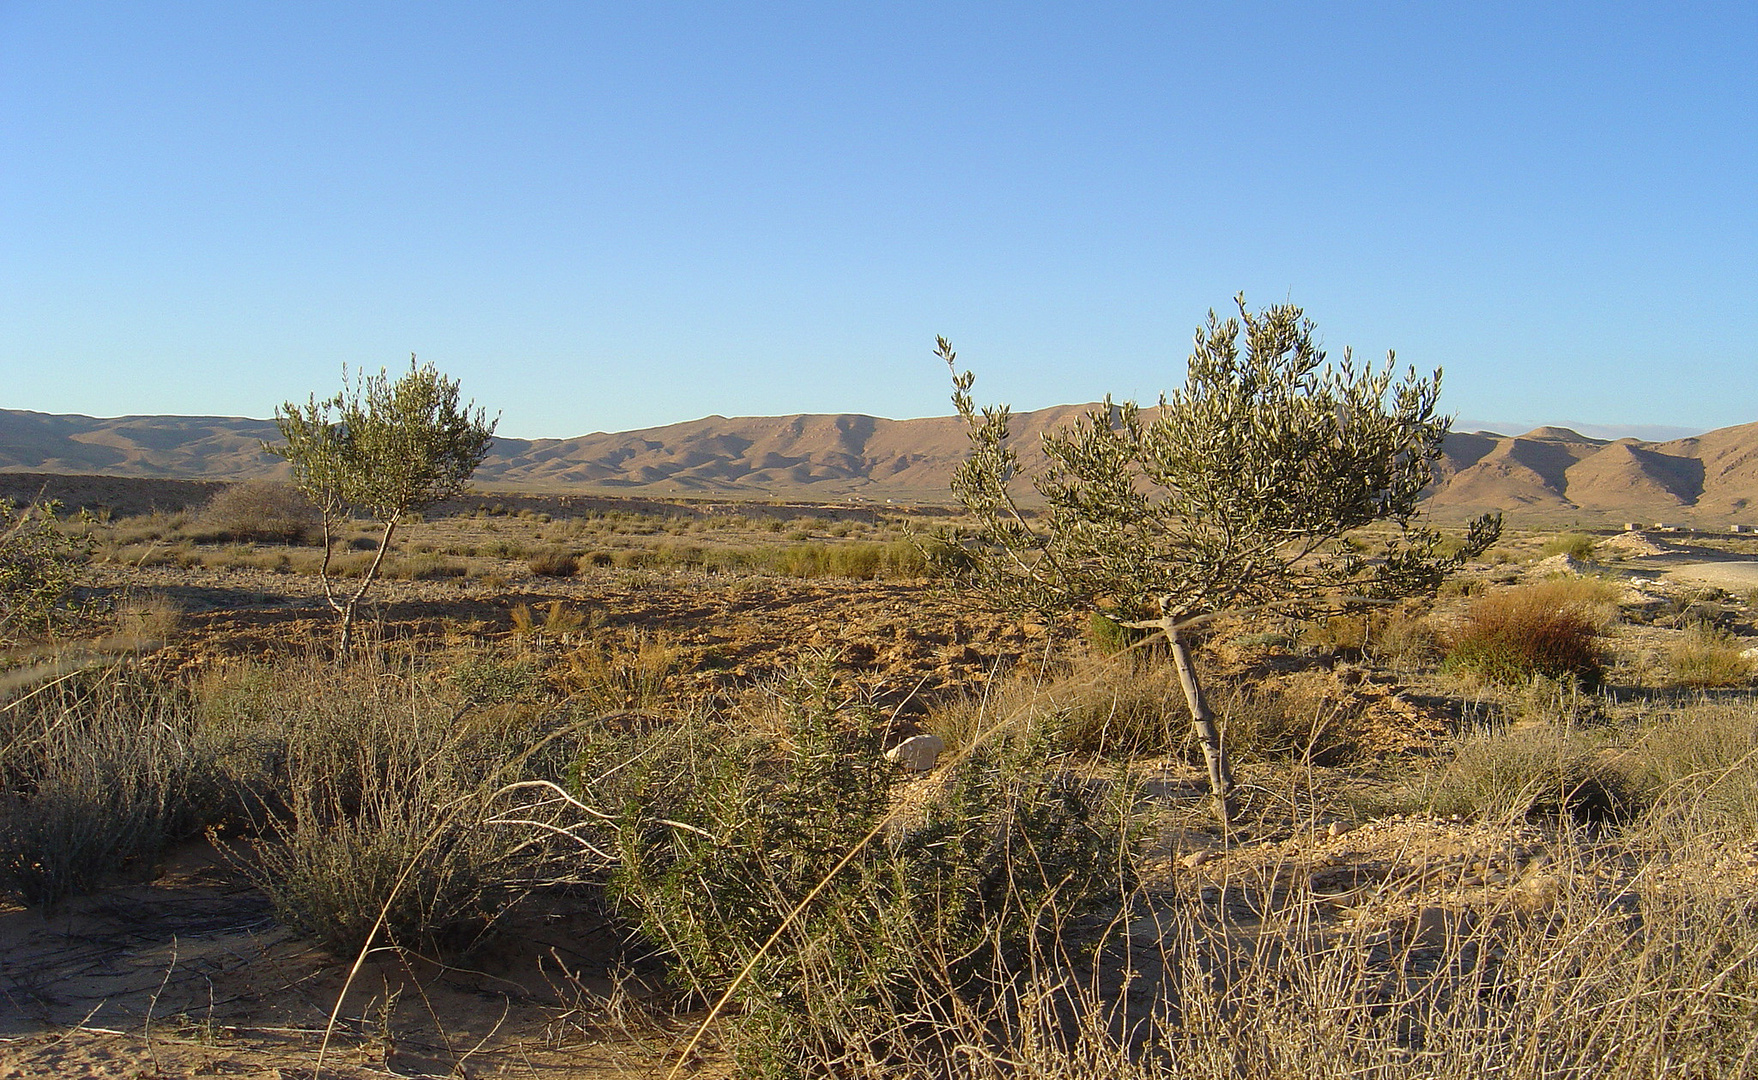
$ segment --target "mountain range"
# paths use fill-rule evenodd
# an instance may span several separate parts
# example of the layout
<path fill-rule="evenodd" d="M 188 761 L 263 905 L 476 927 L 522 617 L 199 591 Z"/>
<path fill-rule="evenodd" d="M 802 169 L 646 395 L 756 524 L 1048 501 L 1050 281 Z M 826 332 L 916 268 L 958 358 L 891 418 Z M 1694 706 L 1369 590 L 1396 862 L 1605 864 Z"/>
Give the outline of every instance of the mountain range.
<path fill-rule="evenodd" d="M 951 475 L 968 446 L 962 421 L 955 417 L 891 420 L 855 414 L 803 414 L 773 417 L 710 417 L 663 427 L 562 439 L 496 439 L 475 480 L 479 486 L 667 496 L 766 497 L 885 501 L 947 501 Z M 1758 422 L 1660 442 L 1593 438 L 1568 428 L 1542 427 L 1514 437 L 1481 431 L 1449 433 L 1428 503 L 1443 518 L 1496 509 L 1522 516 L 1627 518 L 1645 521 L 1744 522 L 1758 516 Z M 0 472 L 39 472 L 123 477 L 228 480 L 284 476 L 288 465 L 261 449 L 278 436 L 273 422 L 235 417 L 135 416 L 107 419 L 0 409 Z M 1012 427 L 1027 474 L 1044 464 L 1038 435 L 1068 423 L 1092 406 L 1062 406 L 1015 414 Z"/>

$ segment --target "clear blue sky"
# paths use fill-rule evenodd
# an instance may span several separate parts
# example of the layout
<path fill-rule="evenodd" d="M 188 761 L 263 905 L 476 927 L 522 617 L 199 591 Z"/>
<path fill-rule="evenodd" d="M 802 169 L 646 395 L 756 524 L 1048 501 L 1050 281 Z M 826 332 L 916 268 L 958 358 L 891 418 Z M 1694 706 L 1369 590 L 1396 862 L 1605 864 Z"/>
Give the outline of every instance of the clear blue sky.
<path fill-rule="evenodd" d="M 978 374 L 978 397 L 1028 408 L 1113 395 L 1149 398 L 1182 382 L 1191 333 L 1210 306 L 1294 300 L 1317 321 L 1330 348 L 1446 369 L 1444 408 L 1478 418 L 1715 426 L 1758 421 L 1758 5 L 1655 4 L 387 3 L 79 3 L 0 0 L 0 406 L 55 412 L 268 415 L 279 401 L 339 388 L 342 365 L 396 368 L 413 351 L 452 374 L 516 436 L 563 436 L 720 415 L 854 411 L 901 418 L 950 412 L 932 341 L 945 333 Z"/>

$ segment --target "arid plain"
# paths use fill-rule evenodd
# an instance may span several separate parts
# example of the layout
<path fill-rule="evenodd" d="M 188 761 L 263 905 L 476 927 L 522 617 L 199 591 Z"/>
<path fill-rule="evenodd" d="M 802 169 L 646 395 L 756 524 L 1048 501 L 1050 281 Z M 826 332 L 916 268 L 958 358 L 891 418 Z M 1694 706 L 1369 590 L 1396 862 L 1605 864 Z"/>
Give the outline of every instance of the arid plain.
<path fill-rule="evenodd" d="M 976 744 L 1010 745 L 1123 815 L 1129 865 L 1108 902 L 1052 925 L 1004 1019 L 941 1021 L 969 1046 L 1014 1046 L 1015 1058 L 960 1064 L 966 1075 L 1209 1075 L 1202 1033 L 1227 1032 L 1229 1075 L 1281 1076 L 1342 1060 L 1372 1076 L 1575 1075 L 1625 1075 L 1666 1059 L 1693 1075 L 1735 1075 L 1758 1054 L 1758 917 L 1757 538 L 1731 531 L 1758 502 L 1758 424 L 1665 444 L 1590 440 L 1562 430 L 1450 437 L 1429 508 L 1442 523 L 1492 507 L 1509 513 L 1507 534 L 1430 600 L 1316 624 L 1243 617 L 1213 623 L 1198 653 L 1241 777 L 1242 813 L 1224 826 L 1207 812 L 1198 751 L 1167 658 L 1086 622 L 998 615 L 936 574 L 930 535 L 958 519 L 944 492 L 965 440 L 958 422 L 810 416 L 703 422 L 657 432 L 498 444 L 470 494 L 402 531 L 368 606 L 369 659 L 340 674 L 326 656 L 333 634 L 309 537 L 250 537 L 217 519 L 211 503 L 243 478 L 275 478 L 261 422 L 152 417 L 109 421 L 0 412 L 0 498 L 53 498 L 94 512 L 82 611 L 48 640 L 6 654 L 9 747 L 50 736 L 27 722 L 121 701 L 178 729 L 225 791 L 162 850 L 139 853 L 40 903 L 17 892 L 0 919 L 0 1076 L 314 1076 L 382 1075 L 637 1076 L 730 1074 L 738 1011 L 697 1033 L 711 1001 L 668 978 L 661 944 L 639 933 L 627 898 L 611 897 L 568 807 L 487 797 L 469 826 L 528 845 L 462 849 L 496 868 L 448 937 L 383 939 L 363 955 L 272 878 L 304 872 L 267 824 L 304 797 L 286 716 L 332 718 L 369 699 L 416 726 L 384 732 L 451 754 L 451 733 L 556 752 L 492 777 L 551 782 L 590 802 L 590 773 L 611 753 L 673 752 L 683 731 L 795 753 L 804 739 L 796 681 L 819 668 L 832 714 L 872 725 L 877 746 L 932 732 L 954 765 Z M 1474 633 L 1539 611 L 1565 614 L 1583 644 L 1576 669 L 1511 672 L 1473 657 Z M 887 782 L 901 812 L 951 796 L 948 767 Z M 342 536 L 344 587 L 368 554 L 369 529 Z M 1021 417 L 1022 436 L 1068 418 L 1058 411 Z M 417 769 L 402 796 L 439 799 Z"/>

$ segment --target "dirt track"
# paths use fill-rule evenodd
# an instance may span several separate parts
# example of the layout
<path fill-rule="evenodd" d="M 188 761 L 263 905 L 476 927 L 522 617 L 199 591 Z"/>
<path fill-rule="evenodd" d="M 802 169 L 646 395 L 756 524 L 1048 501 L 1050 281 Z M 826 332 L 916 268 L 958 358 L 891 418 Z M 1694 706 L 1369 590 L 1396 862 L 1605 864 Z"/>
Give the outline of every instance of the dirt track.
<path fill-rule="evenodd" d="M 1678 580 L 1707 585 L 1731 591 L 1758 589 L 1758 560 L 1728 560 L 1685 563 L 1669 567 L 1665 572 L 1670 577 Z"/>

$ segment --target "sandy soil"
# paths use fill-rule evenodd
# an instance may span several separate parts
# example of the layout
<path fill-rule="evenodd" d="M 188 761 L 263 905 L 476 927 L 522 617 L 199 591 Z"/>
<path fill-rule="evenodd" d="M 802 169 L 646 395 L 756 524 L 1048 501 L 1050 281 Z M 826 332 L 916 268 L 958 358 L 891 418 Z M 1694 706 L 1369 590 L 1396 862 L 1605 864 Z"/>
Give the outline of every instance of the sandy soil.
<path fill-rule="evenodd" d="M 68 902 L 52 913 L 0 909 L 0 1078 L 64 1076 L 166 1077 L 215 1076 L 311 1077 L 334 1012 L 322 1076 L 521 1076 L 555 1078 L 658 1075 L 672 1065 L 691 1018 L 648 1019 L 635 1031 L 621 1029 L 599 1004 L 613 1000 L 617 973 L 633 959 L 607 921 L 591 912 L 530 912 L 490 947 L 446 967 L 397 950 L 372 954 L 342 997 L 352 958 L 332 955 L 276 922 L 265 898 L 246 884 L 230 860 L 203 842 L 176 851 L 151 882 L 119 887 Z M 626 983 L 622 1006 L 639 1012 L 639 977 Z M 717 1076 L 724 1070 L 703 1058 L 682 1075 Z"/>

